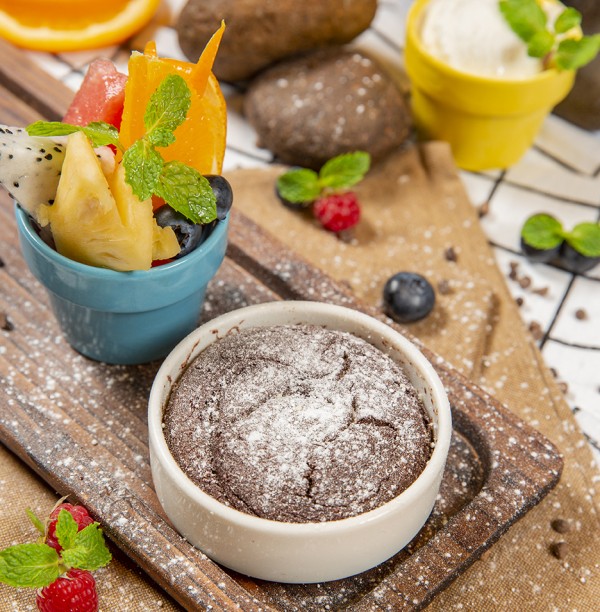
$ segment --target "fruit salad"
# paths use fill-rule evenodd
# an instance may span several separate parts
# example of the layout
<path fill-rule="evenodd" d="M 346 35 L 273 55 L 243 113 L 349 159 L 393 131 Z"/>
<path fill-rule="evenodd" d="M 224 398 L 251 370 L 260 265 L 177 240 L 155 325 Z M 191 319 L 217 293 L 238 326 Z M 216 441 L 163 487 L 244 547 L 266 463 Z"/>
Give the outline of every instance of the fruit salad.
<path fill-rule="evenodd" d="M 32 218 L 44 240 L 64 256 L 81 263 L 121 271 L 144 270 L 187 255 L 209 236 L 216 223 L 225 219 L 233 201 L 229 183 L 220 175 L 225 150 L 226 106 L 211 68 L 225 27 L 223 23 L 213 36 L 196 64 L 158 57 L 154 43 L 149 43 L 143 53 L 134 52 L 129 60 L 127 76 L 119 73 L 109 60 L 97 60 L 92 63 L 62 122 L 37 122 L 25 128 L 0 126 L 0 182 L 17 202 Z"/>

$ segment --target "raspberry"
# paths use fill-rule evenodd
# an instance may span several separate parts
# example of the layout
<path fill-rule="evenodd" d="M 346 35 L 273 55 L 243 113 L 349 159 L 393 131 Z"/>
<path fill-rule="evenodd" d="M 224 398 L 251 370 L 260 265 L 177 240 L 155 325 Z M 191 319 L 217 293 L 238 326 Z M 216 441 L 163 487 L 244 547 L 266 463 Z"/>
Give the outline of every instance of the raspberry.
<path fill-rule="evenodd" d="M 336 194 L 324 196 L 316 200 L 314 204 L 313 211 L 315 216 L 320 222 L 324 228 L 336 233 L 348 229 L 357 224 L 360 218 L 360 209 L 355 192 L 347 192 L 342 194 Z"/>
<path fill-rule="evenodd" d="M 39 591 L 36 600 L 39 612 L 97 612 L 99 608 L 98 599 L 94 578 L 91 573 L 85 570 L 71 569 L 64 577 L 60 577 L 52 583 Z"/>
<path fill-rule="evenodd" d="M 74 505 L 67 503 L 63 503 L 56 506 L 50 515 L 50 519 L 48 524 L 46 536 L 46 544 L 60 552 L 62 549 L 56 537 L 56 526 L 59 512 L 63 509 L 68 511 L 74 518 L 78 525 L 78 531 L 93 523 L 94 521 L 84 506 Z"/>

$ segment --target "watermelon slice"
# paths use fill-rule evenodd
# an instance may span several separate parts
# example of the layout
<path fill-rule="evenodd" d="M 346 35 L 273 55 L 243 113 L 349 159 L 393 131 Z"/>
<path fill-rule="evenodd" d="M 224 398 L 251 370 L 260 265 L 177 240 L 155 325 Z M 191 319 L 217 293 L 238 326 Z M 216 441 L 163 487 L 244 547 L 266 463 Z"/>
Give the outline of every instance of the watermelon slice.
<path fill-rule="evenodd" d="M 74 125 L 85 125 L 94 121 L 104 121 L 119 129 L 122 117 L 127 76 L 117 71 L 113 63 L 107 59 L 97 59 L 91 63 L 80 87 L 63 119 L 64 122 Z"/>

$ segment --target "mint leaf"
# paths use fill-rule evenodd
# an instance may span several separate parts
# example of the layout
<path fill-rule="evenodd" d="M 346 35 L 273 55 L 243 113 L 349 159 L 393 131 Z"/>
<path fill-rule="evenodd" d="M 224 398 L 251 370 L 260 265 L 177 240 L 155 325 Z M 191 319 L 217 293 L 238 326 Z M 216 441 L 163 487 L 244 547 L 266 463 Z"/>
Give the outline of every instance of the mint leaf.
<path fill-rule="evenodd" d="M 331 191 L 338 191 L 345 190 L 362 180 L 370 167 L 370 155 L 363 150 L 339 155 L 329 160 L 323 165 L 318 174 L 314 170 L 303 168 L 295 168 L 288 171 L 278 177 L 276 184 L 277 191 L 280 197 L 294 204 L 309 205 L 320 196 L 324 189 Z"/>
<path fill-rule="evenodd" d="M 587 257 L 600 257 L 600 224 L 592 222 L 583 222 L 576 225 L 573 230 L 565 235 L 565 240 L 579 253 Z"/>
<path fill-rule="evenodd" d="M 207 179 L 200 174 L 197 170 L 180 162 L 170 161 L 164 165 L 156 186 L 155 193 L 162 198 L 174 209 L 196 224 L 206 224 L 216 219 L 217 212 L 216 207 L 216 197 Z"/>
<path fill-rule="evenodd" d="M 73 541 L 78 531 L 78 524 L 71 514 L 71 513 L 64 509 L 61 509 L 58 514 L 56 526 L 56 536 L 59 543 L 63 549 L 68 549 L 73 545 Z"/>
<path fill-rule="evenodd" d="M 29 136 L 42 136 L 46 137 L 53 136 L 65 136 L 81 130 L 81 126 L 75 126 L 60 122 L 54 121 L 36 121 L 25 128 Z"/>
<path fill-rule="evenodd" d="M 56 550 L 45 544 L 28 543 L 13 546 L 0 551 L 0 581 L 14 587 L 22 587 L 41 588 L 50 584 L 60 576 L 59 556 Z"/>
<path fill-rule="evenodd" d="M 558 34 L 563 34 L 576 27 L 580 26 L 582 18 L 581 12 L 572 7 L 568 7 L 558 16 L 554 24 L 554 31 Z"/>
<path fill-rule="evenodd" d="M 370 167 L 370 155 L 362 151 L 357 151 L 340 155 L 331 159 L 324 164 L 319 173 L 319 181 L 322 187 L 326 187 L 335 190 L 347 189 L 362 180 Z"/>
<path fill-rule="evenodd" d="M 318 198 L 321 192 L 321 187 L 318 174 L 313 170 L 301 168 L 295 168 L 290 170 L 278 177 L 276 184 L 277 191 L 282 198 L 292 203 L 308 205 Z"/>
<path fill-rule="evenodd" d="M 566 39 L 561 41 L 558 46 L 554 63 L 559 70 L 575 70 L 585 65 L 594 59 L 600 50 L 600 34 L 596 34 L 592 36 L 585 36 L 578 40 L 572 39 Z"/>
<path fill-rule="evenodd" d="M 524 242 L 530 246 L 540 250 L 546 250 L 551 249 L 559 245 L 563 240 L 563 228 L 561 223 L 555 218 L 550 215 L 544 213 L 540 213 L 529 217 L 521 229 L 521 236 Z"/>
<path fill-rule="evenodd" d="M 153 131 L 147 134 L 147 138 L 151 144 L 155 146 L 162 147 L 166 147 L 171 144 L 175 141 L 175 136 L 171 130 L 163 128 L 155 128 Z"/>
<path fill-rule="evenodd" d="M 549 32 L 544 30 L 534 34 L 529 40 L 527 45 L 528 55 L 532 57 L 543 58 L 551 52 L 556 38 Z"/>
<path fill-rule="evenodd" d="M 31 509 L 27 508 L 26 513 L 28 517 L 33 525 L 41 535 L 45 535 L 46 528 L 44 523 L 39 519 Z"/>
<path fill-rule="evenodd" d="M 136 141 L 125 153 L 123 157 L 122 163 L 125 169 L 126 182 L 131 186 L 133 193 L 142 201 L 148 199 L 155 191 L 164 163 L 163 159 L 150 142 L 144 138 Z"/>
<path fill-rule="evenodd" d="M 83 131 L 91 141 L 93 146 L 96 147 L 107 145 L 113 145 L 122 150 L 123 148 L 118 138 L 118 130 L 113 126 L 104 122 L 93 122 L 86 126 L 76 126 L 60 122 L 55 122 L 37 121 L 30 125 L 25 129 L 30 136 L 42 136 L 46 137 L 59 136 L 67 136 L 78 131 Z"/>
<path fill-rule="evenodd" d="M 71 546 L 67 549 L 63 549 L 62 554 L 62 559 L 65 565 L 71 568 L 83 569 L 93 571 L 108 564 L 111 560 L 112 556 L 104 540 L 103 532 L 99 527 L 99 523 L 93 523 L 77 533 L 73 539 Z"/>
<path fill-rule="evenodd" d="M 172 132 L 184 121 L 191 103 L 191 93 L 184 79 L 180 75 L 172 74 L 164 78 L 150 98 L 144 116 L 144 123 L 147 135 L 152 143 L 162 147 L 154 140 L 153 132 L 158 131 L 160 135 L 160 140 L 164 139 L 165 133 Z"/>
<path fill-rule="evenodd" d="M 119 140 L 119 134 L 117 129 L 113 126 L 105 122 L 91 122 L 87 126 L 80 128 L 92 142 L 94 147 L 109 145 L 115 146 L 121 150 L 124 150 Z"/>
<path fill-rule="evenodd" d="M 545 13 L 535 0 L 500 0 L 499 5 L 500 11 L 514 32 L 526 43 L 538 32 L 546 30 L 547 17 Z"/>

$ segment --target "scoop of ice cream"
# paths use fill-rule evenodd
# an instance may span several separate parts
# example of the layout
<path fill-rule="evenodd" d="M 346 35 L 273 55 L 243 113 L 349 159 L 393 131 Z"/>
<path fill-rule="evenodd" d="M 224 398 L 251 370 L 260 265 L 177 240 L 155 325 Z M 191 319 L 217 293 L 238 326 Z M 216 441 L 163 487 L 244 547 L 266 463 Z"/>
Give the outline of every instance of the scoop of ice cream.
<path fill-rule="evenodd" d="M 512 30 L 500 12 L 498 0 L 431 0 L 424 14 L 421 32 L 421 40 L 428 51 L 443 62 L 458 70 L 481 76 L 511 79 L 527 78 L 541 71 L 543 67 L 541 59 L 528 57 L 526 45 Z M 553 13 L 560 5 L 554 2 L 544 2 L 543 7 L 547 13 Z"/>

